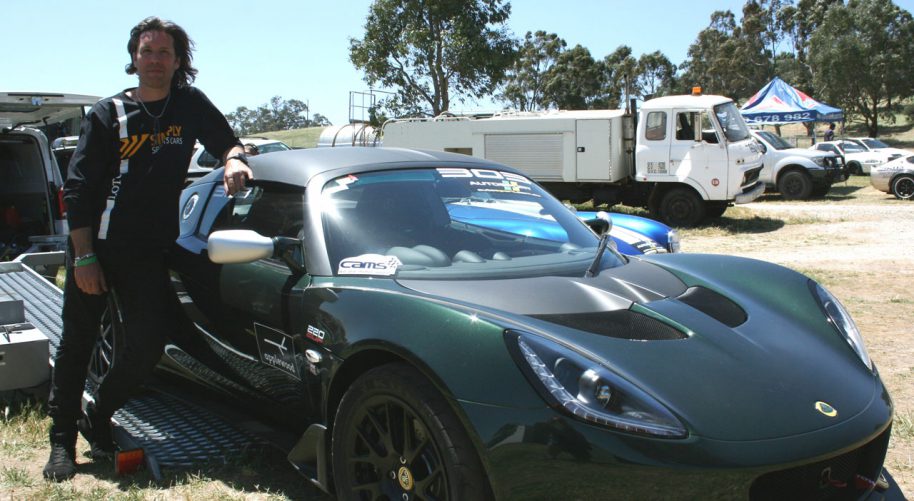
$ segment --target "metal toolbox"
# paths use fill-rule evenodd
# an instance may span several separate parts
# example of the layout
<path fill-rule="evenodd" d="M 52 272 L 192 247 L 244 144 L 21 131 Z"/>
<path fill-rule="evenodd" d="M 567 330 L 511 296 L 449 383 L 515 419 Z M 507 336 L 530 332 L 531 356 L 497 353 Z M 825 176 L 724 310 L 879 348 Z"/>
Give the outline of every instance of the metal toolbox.
<path fill-rule="evenodd" d="M 30 323 L 26 321 L 23 301 L 0 293 L 0 391 L 32 388 L 48 381 L 50 373 L 49 364 L 49 342 L 47 337 Z"/>

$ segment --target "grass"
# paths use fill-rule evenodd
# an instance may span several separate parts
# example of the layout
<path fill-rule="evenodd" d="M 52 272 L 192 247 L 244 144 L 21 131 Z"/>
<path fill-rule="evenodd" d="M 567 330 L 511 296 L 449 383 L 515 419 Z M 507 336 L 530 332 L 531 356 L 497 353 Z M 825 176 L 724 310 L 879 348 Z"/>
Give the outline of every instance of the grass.
<path fill-rule="evenodd" d="M 914 413 L 908 412 L 900 412 L 895 415 L 893 425 L 893 429 L 892 433 L 894 437 L 905 440 L 914 440 Z"/>
<path fill-rule="evenodd" d="M 316 147 L 321 133 L 324 127 L 309 127 L 311 128 L 298 129 L 260 133 L 254 135 L 261 137 L 265 137 L 282 141 L 289 146 L 293 148 L 312 148 Z"/>

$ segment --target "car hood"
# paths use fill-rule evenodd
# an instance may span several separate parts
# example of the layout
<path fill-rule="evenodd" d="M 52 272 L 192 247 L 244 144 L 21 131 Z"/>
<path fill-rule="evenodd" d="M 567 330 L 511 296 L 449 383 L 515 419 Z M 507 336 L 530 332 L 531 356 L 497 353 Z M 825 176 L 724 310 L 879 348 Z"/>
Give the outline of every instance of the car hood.
<path fill-rule="evenodd" d="M 809 288 L 809 279 L 795 272 L 769 263 L 725 256 L 670 254 L 634 260 L 622 267 L 604 271 L 594 278 L 545 277 L 490 281 L 440 281 L 400 280 L 402 287 L 474 307 L 480 316 L 509 328 L 547 337 L 584 353 L 650 393 L 680 417 L 694 434 L 720 440 L 757 440 L 796 435 L 834 425 L 860 414 L 882 393 L 881 384 L 824 317 Z M 632 321 L 639 329 L 619 329 L 619 315 L 643 312 L 662 327 L 674 326 L 681 336 L 654 336 L 657 329 Z M 831 418 L 816 410 L 816 402 L 826 402 L 839 412 Z"/>
<path fill-rule="evenodd" d="M 81 116 L 83 107 L 93 105 L 101 98 L 94 96 L 67 94 L 32 92 L 0 92 L 0 127 L 11 127 L 20 124 L 36 124 L 41 125 L 58 123 L 67 119 Z"/>

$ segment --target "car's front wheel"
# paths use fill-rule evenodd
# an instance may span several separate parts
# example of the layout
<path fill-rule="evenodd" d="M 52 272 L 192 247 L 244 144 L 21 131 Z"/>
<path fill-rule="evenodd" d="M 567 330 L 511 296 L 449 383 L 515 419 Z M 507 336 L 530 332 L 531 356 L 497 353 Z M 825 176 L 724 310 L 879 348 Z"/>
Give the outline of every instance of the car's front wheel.
<path fill-rule="evenodd" d="M 892 181 L 891 190 L 893 195 L 898 199 L 909 200 L 914 198 L 914 176 L 907 175 L 903 175 L 896 178 Z"/>
<path fill-rule="evenodd" d="M 791 170 L 782 174 L 778 181 L 778 189 L 784 199 L 791 200 L 805 199 L 809 197 L 813 187 L 812 181 L 807 173 L 799 170 Z"/>
<path fill-rule="evenodd" d="M 378 499 L 403 500 L 423 499 L 450 500 L 486 500 L 491 496 L 481 463 L 460 421 L 437 390 L 421 373 L 404 364 L 389 364 L 370 370 L 353 383 L 343 397 L 336 414 L 332 436 L 332 461 L 336 494 L 339 500 L 374 500 Z"/>

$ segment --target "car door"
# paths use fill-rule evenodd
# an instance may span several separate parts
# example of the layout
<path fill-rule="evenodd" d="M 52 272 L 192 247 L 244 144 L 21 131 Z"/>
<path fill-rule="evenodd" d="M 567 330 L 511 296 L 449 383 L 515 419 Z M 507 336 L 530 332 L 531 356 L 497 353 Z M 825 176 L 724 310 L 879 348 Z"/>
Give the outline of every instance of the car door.
<path fill-rule="evenodd" d="M 180 285 L 185 294 L 181 302 L 200 339 L 205 341 L 206 349 L 201 350 L 199 343 L 192 347 L 196 358 L 220 377 L 204 376 L 220 382 L 231 392 L 255 396 L 270 408 L 269 415 L 287 417 L 294 426 L 301 426 L 317 415 L 319 386 L 304 357 L 306 328 L 301 316 L 304 291 L 310 282 L 310 276 L 301 272 L 294 272 L 281 258 L 268 258 L 249 263 L 219 265 L 209 262 L 204 249 L 206 238 L 214 231 L 229 229 L 253 230 L 264 236 L 300 238 L 304 218 L 303 189 L 275 183 L 254 183 L 247 191 L 227 198 L 221 186 L 214 190 L 202 215 L 200 225 L 193 238 L 179 240 L 181 257 L 176 259 Z"/>

